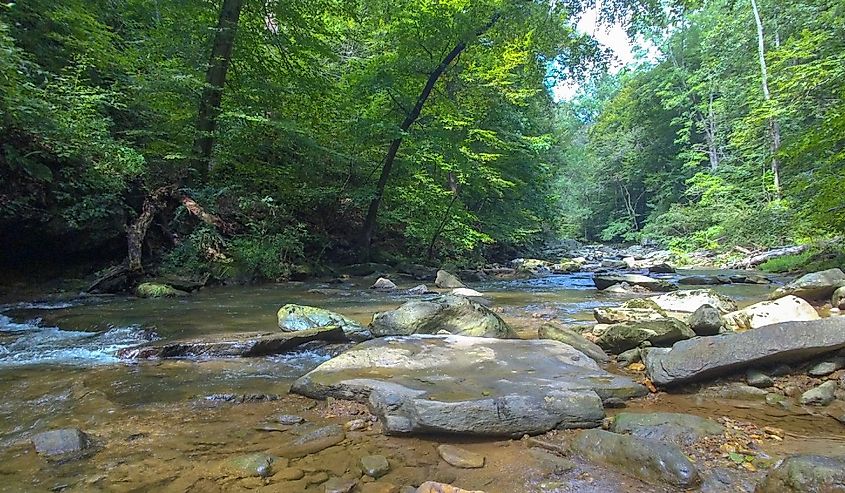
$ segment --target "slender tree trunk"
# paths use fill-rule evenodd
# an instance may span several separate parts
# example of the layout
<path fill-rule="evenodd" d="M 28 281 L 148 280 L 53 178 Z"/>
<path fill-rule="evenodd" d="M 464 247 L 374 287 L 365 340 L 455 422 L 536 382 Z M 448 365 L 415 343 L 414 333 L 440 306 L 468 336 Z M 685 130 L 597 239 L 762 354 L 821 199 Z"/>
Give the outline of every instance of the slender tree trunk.
<path fill-rule="evenodd" d="M 715 118 L 715 114 L 713 106 L 714 97 L 712 89 L 711 90 L 709 96 L 707 121 L 705 127 L 705 138 L 707 142 L 711 172 L 716 172 L 719 166 L 719 152 L 717 140 L 717 128 Z"/>
<path fill-rule="evenodd" d="M 212 154 L 214 143 L 214 135 L 221 110 L 221 104 L 227 73 L 229 67 L 243 0 L 223 0 L 206 76 L 206 80 L 199 106 L 197 125 L 197 134 L 194 146 L 194 165 L 200 175 L 202 182 L 206 181 L 212 165 Z"/>
<path fill-rule="evenodd" d="M 400 125 L 400 135 L 391 142 L 385 157 L 374 195 L 370 202 L 365 220 L 363 224 L 360 239 L 360 252 L 362 259 L 368 258 L 372 241 L 376 226 L 379 207 L 399 149 L 402 143 L 404 135 L 418 119 L 425 104 L 439 79 L 457 57 L 463 52 L 467 45 L 467 41 L 460 41 L 441 61 L 429 75 L 425 84 L 413 107 Z M 481 35 L 494 25 L 499 18 L 499 14 L 495 14 L 489 22 L 475 33 L 476 37 Z"/>
<path fill-rule="evenodd" d="M 765 47 L 763 26 L 756 0 L 751 0 L 751 4 L 755 19 L 757 29 L 758 49 L 758 55 L 761 72 L 762 86 L 765 101 L 771 101 L 771 96 L 768 85 L 768 76 L 767 67 L 765 59 Z M 781 189 L 779 171 L 779 161 L 777 154 L 780 148 L 781 140 L 779 124 L 776 119 L 772 118 L 769 123 L 769 130 L 771 139 L 770 148 L 772 154 L 771 163 L 771 169 L 773 176 L 775 192 L 778 199 L 781 197 Z"/>

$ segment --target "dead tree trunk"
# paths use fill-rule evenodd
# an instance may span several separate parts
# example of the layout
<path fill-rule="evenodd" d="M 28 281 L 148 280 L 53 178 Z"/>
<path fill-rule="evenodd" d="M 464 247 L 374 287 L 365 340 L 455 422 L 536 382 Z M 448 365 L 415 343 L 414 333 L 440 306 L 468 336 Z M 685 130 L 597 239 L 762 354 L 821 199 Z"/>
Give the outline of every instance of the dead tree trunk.
<path fill-rule="evenodd" d="M 174 191 L 173 187 L 163 187 L 158 189 L 147 197 L 144 201 L 141 212 L 136 220 L 127 227 L 128 272 L 130 286 L 136 280 L 143 276 L 143 269 L 142 260 L 144 239 L 155 215 L 164 204 L 165 200 L 173 195 Z"/>
<path fill-rule="evenodd" d="M 399 126 L 400 135 L 391 142 L 387 152 L 373 198 L 371 199 L 361 233 L 360 240 L 361 255 L 362 259 L 368 258 L 377 220 L 378 212 L 385 188 L 391 172 L 399 149 L 402 143 L 405 134 L 418 119 L 425 104 L 439 79 L 457 57 L 463 52 L 467 45 L 467 40 L 462 40 L 447 54 L 429 75 L 425 84 L 413 107 Z M 493 26 L 499 18 L 499 14 L 495 14 L 489 22 L 475 33 L 476 38 L 481 35 Z"/>
<path fill-rule="evenodd" d="M 751 4 L 755 20 L 757 30 L 758 50 L 758 57 L 760 66 L 763 92 L 765 101 L 769 103 L 771 96 L 768 85 L 768 74 L 765 56 L 765 52 L 764 33 L 763 26 L 756 0 L 751 0 Z M 774 187 L 776 196 L 779 200 L 781 196 L 781 189 L 779 171 L 779 160 L 777 154 L 780 148 L 781 140 L 779 123 L 775 118 L 771 118 L 769 124 L 771 159 L 771 170 L 773 175 Z"/>
<path fill-rule="evenodd" d="M 199 106 L 197 125 L 197 134 L 194 146 L 194 166 L 199 173 L 202 183 L 206 181 L 212 165 L 212 155 L 214 143 L 214 135 L 221 110 L 221 104 L 226 77 L 230 62 L 243 0 L 223 0 L 206 76 L 206 80 Z"/>

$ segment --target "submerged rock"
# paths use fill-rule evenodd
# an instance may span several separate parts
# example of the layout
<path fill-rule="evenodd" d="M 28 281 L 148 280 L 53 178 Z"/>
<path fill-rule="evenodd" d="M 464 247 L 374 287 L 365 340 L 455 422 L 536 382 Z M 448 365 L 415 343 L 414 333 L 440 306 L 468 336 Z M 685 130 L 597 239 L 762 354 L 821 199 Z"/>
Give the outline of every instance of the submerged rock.
<path fill-rule="evenodd" d="M 428 301 L 410 301 L 394 310 L 375 314 L 370 325 L 371 333 L 378 337 L 384 336 L 422 334 L 433 334 L 444 331 L 454 334 L 478 337 L 513 338 L 518 337 L 499 316 L 474 300 L 460 296 L 445 295 Z"/>
<path fill-rule="evenodd" d="M 437 447 L 438 453 L 443 460 L 454 467 L 463 468 L 480 468 L 484 466 L 485 460 L 484 456 L 453 445 L 444 444 Z"/>
<path fill-rule="evenodd" d="M 286 304 L 280 308 L 277 314 L 279 328 L 284 332 L 292 332 L 327 327 L 340 327 L 350 340 L 357 341 L 367 340 L 373 338 L 368 329 L 354 321 L 334 312 L 316 307 L 293 304 Z"/>
<path fill-rule="evenodd" d="M 344 428 L 340 425 L 314 426 L 303 425 L 301 430 L 297 428 L 291 430 L 297 430 L 300 434 L 282 445 L 274 451 L 278 456 L 289 458 L 296 458 L 319 452 L 329 447 L 336 445 L 345 439 L 345 433 Z"/>
<path fill-rule="evenodd" d="M 818 320 L 820 317 L 814 308 L 802 299 L 794 296 L 789 295 L 773 301 L 765 301 L 757 303 L 740 310 L 723 315 L 726 328 L 735 331 L 740 331 L 754 329 L 768 325 L 785 322 Z"/>
<path fill-rule="evenodd" d="M 573 449 L 587 460 L 611 466 L 648 482 L 660 482 L 683 488 L 695 487 L 700 481 L 698 470 L 694 465 L 677 446 L 646 439 L 599 430 L 586 430 L 581 432 L 573 444 Z"/>
<path fill-rule="evenodd" d="M 596 342 L 603 349 L 616 354 L 635 348 L 647 342 L 652 346 L 669 346 L 678 341 L 694 337 L 695 333 L 685 324 L 679 320 L 666 318 L 668 319 L 637 322 L 629 322 L 610 325 L 602 333 Z"/>
<path fill-rule="evenodd" d="M 808 301 L 827 301 L 839 287 L 845 286 L 845 274 L 840 268 L 834 268 L 823 271 L 807 274 L 788 284 L 778 289 L 772 294 L 771 298 L 775 299 L 790 295 L 796 296 L 804 299 Z"/>
<path fill-rule="evenodd" d="M 361 458 L 360 463 L 365 474 L 374 478 L 380 478 L 389 472 L 390 466 L 387 458 L 381 455 L 368 455 Z"/>
<path fill-rule="evenodd" d="M 456 276 L 442 269 L 438 270 L 436 274 L 435 285 L 440 288 L 461 288 L 466 287 L 464 283 Z"/>
<path fill-rule="evenodd" d="M 659 412 L 655 413 L 621 412 L 615 416 L 609 429 L 610 431 L 632 435 L 644 439 L 670 443 L 680 446 L 689 446 L 705 436 L 714 435 L 721 435 L 724 431 L 724 427 L 712 420 L 689 414 Z"/>
<path fill-rule="evenodd" d="M 35 435 L 30 439 L 37 453 L 42 456 L 52 460 L 59 460 L 61 461 L 81 458 L 90 453 L 93 449 L 91 441 L 87 434 L 76 428 L 67 428 L 42 432 Z"/>
<path fill-rule="evenodd" d="M 540 327 L 538 331 L 538 338 L 553 340 L 569 345 L 585 354 L 594 360 L 601 363 L 609 361 L 609 357 L 604 352 L 601 347 L 590 341 L 574 330 L 569 328 L 555 325 L 549 323 Z"/>
<path fill-rule="evenodd" d="M 737 310 L 737 306 L 734 301 L 710 289 L 698 289 L 694 290 L 681 290 L 648 298 L 662 309 L 671 312 L 678 312 L 693 313 L 703 305 L 707 304 L 715 307 L 723 314 Z"/>
<path fill-rule="evenodd" d="M 431 291 L 425 284 L 421 284 L 409 289 L 408 290 L 408 294 L 417 295 L 435 294 L 435 292 Z"/>
<path fill-rule="evenodd" d="M 119 357 L 126 359 L 185 358 L 192 357 L 246 357 L 263 356 L 283 353 L 311 341 L 344 342 L 349 340 L 341 328 L 330 326 L 294 332 L 249 333 L 213 335 L 196 339 L 158 343 L 150 345 L 123 349 L 118 352 Z"/>
<path fill-rule="evenodd" d="M 845 492 L 845 457 L 831 457 L 815 455 L 795 455 L 787 458 L 770 471 L 756 489 L 756 493 L 802 493 L 813 492 L 838 493 Z"/>
<path fill-rule="evenodd" d="M 770 325 L 746 332 L 723 334 L 716 336 L 679 341 L 670 348 L 650 348 L 644 352 L 644 360 L 649 377 L 657 385 L 668 386 L 730 374 L 750 368 L 780 363 L 806 360 L 822 354 L 845 348 L 845 319 L 836 317 L 812 321 L 789 322 Z"/>
<path fill-rule="evenodd" d="M 254 454 L 243 455 L 224 460 L 221 465 L 221 468 L 225 474 L 239 478 L 258 477 L 268 477 L 273 476 L 277 468 L 282 468 L 287 466 L 287 460 L 269 454 L 261 453 L 252 453 Z"/>
<path fill-rule="evenodd" d="M 431 481 L 427 481 L 419 486 L 415 491 L 417 493 L 486 493 L 483 491 L 477 490 L 469 491 L 471 490 L 466 490 L 446 484 Z"/>
<path fill-rule="evenodd" d="M 703 336 L 715 335 L 719 333 L 724 323 L 719 310 L 711 305 L 707 304 L 701 306 L 694 312 L 690 316 L 688 322 L 690 327 L 696 335 Z"/>
<path fill-rule="evenodd" d="M 387 433 L 452 433 L 511 436 L 542 433 L 551 429 L 598 426 L 604 416 L 602 400 L 612 397 L 627 398 L 647 394 L 645 388 L 627 378 L 606 373 L 589 357 L 565 344 L 544 340 L 508 340 L 455 336 L 408 336 L 375 339 L 359 345 L 314 369 L 293 384 L 292 391 L 313 398 L 334 397 L 368 403 L 375 414 L 379 415 Z"/>
<path fill-rule="evenodd" d="M 838 355 L 840 356 L 833 357 L 817 363 L 808 370 L 808 375 L 819 377 L 828 375 L 845 367 L 845 355 Z"/>
<path fill-rule="evenodd" d="M 677 289 L 677 287 L 666 281 L 653 278 L 637 274 L 597 274 L 592 278 L 598 290 L 603 290 L 617 284 L 627 283 L 628 284 L 642 287 L 654 292 L 671 291 Z"/>
<path fill-rule="evenodd" d="M 718 285 L 723 284 L 718 276 L 688 276 L 690 277 L 685 277 L 678 280 L 678 284 L 685 285 Z"/>

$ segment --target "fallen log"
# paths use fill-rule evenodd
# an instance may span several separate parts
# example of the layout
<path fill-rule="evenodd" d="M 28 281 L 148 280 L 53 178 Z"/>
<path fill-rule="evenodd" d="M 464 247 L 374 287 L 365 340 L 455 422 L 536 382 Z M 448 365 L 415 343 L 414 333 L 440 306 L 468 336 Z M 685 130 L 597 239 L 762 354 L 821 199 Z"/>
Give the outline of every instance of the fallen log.
<path fill-rule="evenodd" d="M 802 253 L 808 249 L 809 245 L 799 245 L 797 246 L 784 247 L 749 256 L 743 259 L 728 265 L 728 268 L 739 269 L 749 269 L 757 266 L 769 260 L 789 255 L 796 255 Z"/>

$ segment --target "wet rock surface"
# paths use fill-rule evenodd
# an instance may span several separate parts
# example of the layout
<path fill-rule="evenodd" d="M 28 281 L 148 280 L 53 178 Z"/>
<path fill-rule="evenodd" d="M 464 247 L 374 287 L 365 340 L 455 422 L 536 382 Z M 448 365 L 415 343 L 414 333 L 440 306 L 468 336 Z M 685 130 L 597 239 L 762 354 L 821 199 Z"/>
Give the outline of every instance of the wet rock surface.
<path fill-rule="evenodd" d="M 769 325 L 745 332 L 698 338 L 678 342 L 671 348 L 652 348 L 645 351 L 644 361 L 648 375 L 655 384 L 668 386 L 730 374 L 752 367 L 809 359 L 818 355 L 839 350 L 845 347 L 845 320 L 837 317 L 812 321 L 790 322 Z"/>
<path fill-rule="evenodd" d="M 703 305 L 707 304 L 717 308 L 723 314 L 738 310 L 735 302 L 729 298 L 710 289 L 697 289 L 695 290 L 681 290 L 652 297 L 648 299 L 653 302 L 661 309 L 672 312 L 680 312 L 693 313 Z"/>
<path fill-rule="evenodd" d="M 609 358 L 599 346 L 586 338 L 580 333 L 570 328 L 552 324 L 545 324 L 538 329 L 538 339 L 549 339 L 566 344 L 582 352 L 594 360 L 599 363 L 607 362 Z"/>
<path fill-rule="evenodd" d="M 508 435 L 535 434 L 557 428 L 587 427 L 598 426 L 603 418 L 602 399 L 613 397 L 626 398 L 646 393 L 644 387 L 626 378 L 607 373 L 588 357 L 570 346 L 552 341 L 503 340 L 454 336 L 410 336 L 378 339 L 360 345 L 318 367 L 295 382 L 291 390 L 304 395 L 321 399 L 328 397 L 349 399 L 368 403 L 381 418 L 385 431 L 392 433 L 450 432 L 483 435 Z"/>
<path fill-rule="evenodd" d="M 372 337 L 368 330 L 353 320 L 331 311 L 316 307 L 293 304 L 286 304 L 279 309 L 277 315 L 279 329 L 284 332 L 297 332 L 305 330 L 311 330 L 329 327 L 340 327 L 349 339 L 355 341 L 363 341 Z"/>
<path fill-rule="evenodd" d="M 33 436 L 31 440 L 36 452 L 40 455 L 49 459 L 62 461 L 81 458 L 93 451 L 93 445 L 88 435 L 77 428 L 67 428 L 47 431 L 39 433 Z"/>
<path fill-rule="evenodd" d="M 608 430 L 617 433 L 628 434 L 639 438 L 675 444 L 681 446 L 689 446 L 707 435 L 719 435 L 723 433 L 724 427 L 714 421 L 694 415 L 678 413 L 667 413 L 621 412 L 614 417 Z"/>
<path fill-rule="evenodd" d="M 599 430 L 584 430 L 573 443 L 573 450 L 588 460 L 608 465 L 649 482 L 660 482 L 684 488 L 696 486 L 700 481 L 698 469 L 684 454 L 680 449 L 675 446 L 651 440 Z"/>
<path fill-rule="evenodd" d="M 768 473 L 764 480 L 756 489 L 754 493 L 805 493 L 809 492 L 830 493 L 840 493 L 845 491 L 845 457 L 830 457 L 815 455 L 795 455 L 787 458 Z"/>
<path fill-rule="evenodd" d="M 328 326 L 320 328 L 301 330 L 294 332 L 279 332 L 230 334 L 180 341 L 153 343 L 149 345 L 129 348 L 119 351 L 119 357 L 126 359 L 147 359 L 209 357 L 252 357 L 284 353 L 312 341 L 339 342 L 349 341 L 342 327 Z"/>
<path fill-rule="evenodd" d="M 513 338 L 517 335 L 498 315 L 479 303 L 463 296 L 447 295 L 424 301 L 410 301 L 394 310 L 375 314 L 369 330 L 377 337 L 419 334 L 433 334 L 443 331 L 458 335 L 498 338 Z"/>

